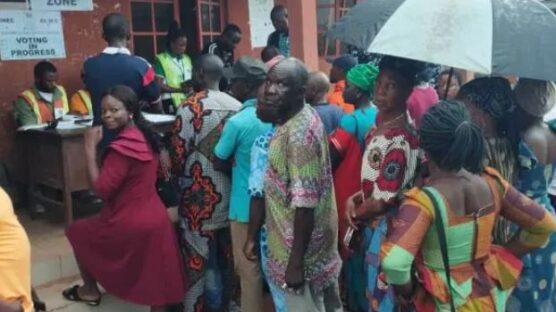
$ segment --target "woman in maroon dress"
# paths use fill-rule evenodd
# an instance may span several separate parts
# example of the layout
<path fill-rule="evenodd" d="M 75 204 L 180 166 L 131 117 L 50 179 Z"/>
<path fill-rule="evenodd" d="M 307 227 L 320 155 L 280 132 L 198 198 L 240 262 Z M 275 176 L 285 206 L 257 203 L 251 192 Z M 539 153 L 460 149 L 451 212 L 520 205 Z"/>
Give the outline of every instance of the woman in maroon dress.
<path fill-rule="evenodd" d="M 96 282 L 101 284 L 109 293 L 132 303 L 151 306 L 151 312 L 163 311 L 165 305 L 180 302 L 185 292 L 184 276 L 176 237 L 164 206 L 158 196 L 155 185 L 159 163 L 158 156 L 159 147 L 157 134 L 151 130 L 140 112 L 137 97 L 129 87 L 117 86 L 107 91 L 102 101 L 102 117 L 105 128 L 119 132 L 116 139 L 110 144 L 102 158 L 102 169 L 97 166 L 96 147 L 102 136 L 101 127 L 91 128 L 85 135 L 85 151 L 89 176 L 95 191 L 104 201 L 105 205 L 98 216 L 78 221 L 71 225 L 67 232 L 67 236 L 74 250 L 84 283 L 81 287 L 76 285 L 62 292 L 65 298 L 72 301 L 79 301 L 95 306 L 100 304 L 101 295 Z"/>

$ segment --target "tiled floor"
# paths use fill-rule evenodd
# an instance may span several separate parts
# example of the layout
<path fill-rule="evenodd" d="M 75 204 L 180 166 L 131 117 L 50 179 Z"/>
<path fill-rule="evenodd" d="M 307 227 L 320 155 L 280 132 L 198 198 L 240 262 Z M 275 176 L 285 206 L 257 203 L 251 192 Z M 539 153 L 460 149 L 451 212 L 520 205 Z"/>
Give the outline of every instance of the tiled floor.
<path fill-rule="evenodd" d="M 25 228 L 31 244 L 32 266 L 32 281 L 33 285 L 41 285 L 78 274 L 78 269 L 74 259 L 72 249 L 64 234 L 65 226 L 61 223 L 58 224 L 42 219 L 31 220 L 29 216 L 24 211 L 17 214 L 20 221 Z"/>
<path fill-rule="evenodd" d="M 36 289 L 37 292 L 43 301 L 46 303 L 48 311 L 80 312 L 145 312 L 150 311 L 148 307 L 134 305 L 127 303 L 108 295 L 103 296 L 101 304 L 97 307 L 91 307 L 85 304 L 72 302 L 65 300 L 61 294 L 64 289 L 81 281 L 77 278 L 70 278 L 68 279 L 61 280 L 55 283 L 43 286 Z"/>

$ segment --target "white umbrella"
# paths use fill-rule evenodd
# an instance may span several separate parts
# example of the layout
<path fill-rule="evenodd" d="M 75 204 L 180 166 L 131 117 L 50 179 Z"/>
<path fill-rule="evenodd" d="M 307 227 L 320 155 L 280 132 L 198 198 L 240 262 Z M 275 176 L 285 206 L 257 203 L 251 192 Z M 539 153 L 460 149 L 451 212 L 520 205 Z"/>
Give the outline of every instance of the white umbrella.
<path fill-rule="evenodd" d="M 547 80 L 556 80 L 556 15 L 545 6 L 536 0 L 367 0 L 359 3 L 342 19 L 331 28 L 329 35 L 337 39 L 374 53 L 396 56 L 444 65 L 490 75 L 510 75 Z"/>

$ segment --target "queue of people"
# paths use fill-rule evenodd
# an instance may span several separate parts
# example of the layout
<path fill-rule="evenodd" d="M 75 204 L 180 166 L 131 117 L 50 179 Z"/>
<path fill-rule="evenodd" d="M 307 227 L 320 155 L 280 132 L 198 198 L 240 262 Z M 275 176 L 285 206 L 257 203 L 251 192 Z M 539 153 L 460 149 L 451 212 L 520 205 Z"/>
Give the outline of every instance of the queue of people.
<path fill-rule="evenodd" d="M 104 202 L 100 215 L 75 222 L 67 231 L 84 283 L 67 288 L 62 294 L 66 299 L 94 306 L 103 304 L 99 284 L 109 293 L 157 312 L 179 303 L 181 311 L 264 311 L 264 284 L 268 284 L 275 311 L 379 311 L 553 311 L 556 307 L 556 217 L 548 192 L 556 157 L 556 126 L 542 119 L 556 105 L 556 86 L 551 82 L 520 78 L 514 88 L 504 77 L 481 77 L 466 83 L 460 72 L 441 72 L 436 78 L 436 90 L 422 74 L 425 68 L 420 62 L 383 55 L 376 64 L 362 63 L 347 54 L 332 61 L 330 78 L 323 72 L 310 72 L 300 60 L 290 57 L 287 9 L 277 5 L 269 15 L 277 31 L 271 34 L 259 60 L 245 55 L 234 61 L 234 48 L 241 39 L 241 29 L 229 24 L 220 37 L 205 47 L 203 55 L 193 61 L 186 55 L 187 37 L 174 22 L 167 36 L 167 51 L 157 56 L 153 66 L 127 51 L 128 22 L 121 14 L 110 14 L 103 20 L 103 36 L 109 47 L 83 64 L 84 87 L 68 103 L 64 88 L 56 84 L 56 67 L 45 61 L 35 67 L 35 87 L 22 93 L 15 105 L 20 125 L 49 122 L 66 113 L 92 114 L 95 123 L 85 134 L 85 155 L 91 186 Z M 0 192 L 0 222 L 19 234 L 12 241 L 23 245 L 18 260 L 3 265 L 2 256 L 11 246 L 0 243 L 0 272 L 9 272 L 11 284 L 0 284 L 0 311 L 31 311 L 28 247 L 7 198 Z M 164 148 L 169 150 L 171 173 L 177 182 L 179 218 L 177 230 L 171 224 L 155 186 Z M 167 146 L 143 118 L 141 108 L 177 115 Z"/>

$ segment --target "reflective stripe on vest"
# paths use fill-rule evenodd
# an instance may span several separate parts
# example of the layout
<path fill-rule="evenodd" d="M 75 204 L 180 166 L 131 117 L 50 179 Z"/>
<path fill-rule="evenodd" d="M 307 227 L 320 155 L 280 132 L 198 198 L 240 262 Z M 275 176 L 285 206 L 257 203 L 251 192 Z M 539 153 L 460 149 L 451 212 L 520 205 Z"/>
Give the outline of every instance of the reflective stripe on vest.
<path fill-rule="evenodd" d="M 26 101 L 28 105 L 30 105 L 34 113 L 37 120 L 37 124 L 43 123 L 42 116 L 41 116 L 37 97 L 32 89 L 28 89 L 21 93 L 21 97 Z M 69 106 L 65 89 L 61 86 L 57 86 L 58 91 L 61 93 L 61 98 L 55 99 L 53 100 L 54 108 L 62 108 L 65 115 L 69 110 Z M 55 116 L 55 110 L 52 115 Z"/>
<path fill-rule="evenodd" d="M 80 90 L 77 92 L 82 101 L 85 105 L 88 111 L 88 114 L 92 114 L 92 104 L 89 92 L 88 92 L 85 90 Z"/>
<path fill-rule="evenodd" d="M 169 53 L 165 52 L 157 55 L 157 57 L 161 65 L 164 72 L 167 85 L 173 88 L 181 88 L 181 84 L 184 82 L 184 78 L 188 79 L 191 77 L 183 77 L 191 73 L 192 67 L 190 58 L 186 54 L 179 62 L 181 66 L 182 64 L 182 68 L 178 68 L 178 63 Z M 175 108 L 179 107 L 186 98 L 185 94 L 180 92 L 172 92 L 171 95 Z"/>

